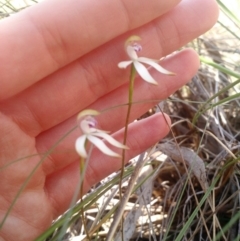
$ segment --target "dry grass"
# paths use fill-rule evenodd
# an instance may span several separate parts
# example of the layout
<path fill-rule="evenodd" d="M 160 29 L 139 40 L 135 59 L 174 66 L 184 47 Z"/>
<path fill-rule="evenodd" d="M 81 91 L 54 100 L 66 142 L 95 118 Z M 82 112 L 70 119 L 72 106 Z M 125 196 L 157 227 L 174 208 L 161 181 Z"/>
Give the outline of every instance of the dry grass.
<path fill-rule="evenodd" d="M 239 87 L 236 83 L 237 79 L 221 71 L 217 68 L 202 64 L 197 74 L 190 83 L 178 91 L 167 100 L 148 112 L 144 117 L 162 109 L 170 115 L 173 123 L 171 134 L 143 155 L 144 158 L 140 157 L 140 162 L 147 159 L 147 165 L 139 176 L 140 180 L 148 176 L 147 181 L 131 197 L 125 207 L 123 229 L 125 240 L 240 240 L 240 215 L 239 211 L 240 203 L 239 182 L 240 178 L 238 161 L 239 157 L 240 126 L 239 117 L 239 97 L 226 103 L 216 105 L 214 104 L 239 93 Z M 240 42 L 228 29 L 223 27 L 219 22 L 210 32 L 200 37 L 190 44 L 204 57 L 208 57 L 211 61 L 238 73 L 240 68 Z M 88 221 L 89 230 L 91 234 L 91 225 L 98 223 L 111 208 L 119 202 L 118 185 L 115 185 L 116 195 L 112 190 L 106 194 L 104 204 L 94 203 L 95 213 L 91 209 L 86 212 L 87 217 L 91 212 L 91 217 Z M 109 218 L 91 238 L 99 240 L 105 240 L 113 218 Z M 230 25 L 230 29 L 236 33 L 240 33 L 239 28 L 229 21 L 224 21 L 225 25 Z M 121 232 L 118 232 L 115 240 L 121 240 Z M 195 122 L 193 121 L 199 111 L 204 110 L 199 115 Z M 83 238 L 84 234 L 80 231 L 76 236 Z M 133 166 L 138 165 L 136 160 L 131 162 Z M 213 95 L 217 95 L 210 103 L 209 100 Z M 75 228 L 67 233 L 71 236 Z M 234 85 L 227 90 L 223 89 L 230 85 Z M 129 183 L 128 179 L 125 184 L 125 190 Z M 65 240 L 76 240 L 69 237 Z M 104 209 L 100 216 L 99 210 Z M 209 197 L 204 196 L 208 191 Z"/>

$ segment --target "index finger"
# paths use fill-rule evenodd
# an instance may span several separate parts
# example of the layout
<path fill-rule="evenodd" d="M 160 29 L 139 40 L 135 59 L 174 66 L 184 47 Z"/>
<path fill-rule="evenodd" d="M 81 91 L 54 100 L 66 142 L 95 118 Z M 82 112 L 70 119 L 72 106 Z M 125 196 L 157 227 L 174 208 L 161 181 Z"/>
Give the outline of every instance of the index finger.
<path fill-rule="evenodd" d="M 21 91 L 41 79 L 97 47 L 103 44 L 119 35 L 144 24 L 159 16 L 170 9 L 181 0 L 174 0 L 163 1 L 149 0 L 133 1 L 123 0 L 91 0 L 83 0 L 79 1 L 75 0 L 53 0 L 40 3 L 10 18 L 0 22 L 0 36 L 2 37 L 0 41 L 0 71 L 1 77 L 0 100 L 7 98 Z"/>

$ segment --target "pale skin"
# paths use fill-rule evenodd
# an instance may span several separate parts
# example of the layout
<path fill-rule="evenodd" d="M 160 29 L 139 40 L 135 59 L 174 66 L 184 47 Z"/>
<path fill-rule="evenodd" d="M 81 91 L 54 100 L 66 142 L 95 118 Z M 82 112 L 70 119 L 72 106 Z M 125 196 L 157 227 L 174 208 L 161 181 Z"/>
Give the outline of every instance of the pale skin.
<path fill-rule="evenodd" d="M 141 36 L 143 51 L 138 55 L 154 58 L 160 58 L 173 52 L 212 27 L 218 17 L 218 9 L 214 0 L 170 0 L 166 1 L 148 0 L 135 1 L 123 0 L 79 0 L 48 0 L 0 22 L 0 83 L 0 168 L 20 158 L 21 160 L 0 170 L 0 219 L 1 221 L 23 183 L 41 159 L 42 155 L 28 156 L 48 151 L 69 129 L 76 125 L 76 114 L 85 108 L 92 108 L 100 111 L 109 107 L 127 102 L 129 70 L 118 69 L 117 64 L 127 58 L 123 48 L 125 40 L 132 34 Z M 0 231 L 0 241 L 24 241 L 33 240 L 51 224 L 52 220 L 65 211 L 69 206 L 79 180 L 79 158 L 74 149 L 74 143 L 81 130 L 75 130 L 57 146 L 53 153 L 48 156 L 33 175 L 18 199 Z M 158 82 L 158 86 L 152 86 L 137 77 L 135 85 L 134 101 L 157 99 L 165 99 L 192 78 L 199 66 L 198 58 L 194 50 L 186 50 L 170 56 L 162 61 L 162 66 L 170 71 L 175 72 L 176 76 L 167 76 L 151 71 L 152 75 Z M 127 144 L 130 149 L 126 152 L 126 161 L 142 152 L 165 136 L 169 132 L 168 124 L 160 113 L 149 118 L 130 125 Z M 89 164 L 84 182 L 84 192 L 88 191 L 90 187 L 98 182 L 112 172 L 119 170 L 121 163 L 120 159 L 108 157 L 94 150 Z M 103 114 L 99 119 L 99 129 L 110 130 L 118 141 L 123 140 L 123 128 L 126 116 L 126 108 L 120 107 Z M 135 119 L 149 109 L 154 103 L 133 105 L 131 120 Z"/>

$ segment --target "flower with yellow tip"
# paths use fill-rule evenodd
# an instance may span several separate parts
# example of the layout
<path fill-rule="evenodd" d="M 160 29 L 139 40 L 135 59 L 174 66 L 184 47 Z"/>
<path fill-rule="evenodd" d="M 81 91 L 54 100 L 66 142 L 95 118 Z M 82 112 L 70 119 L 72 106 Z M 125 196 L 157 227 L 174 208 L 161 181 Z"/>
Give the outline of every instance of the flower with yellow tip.
<path fill-rule="evenodd" d="M 123 149 L 128 149 L 128 147 L 119 142 L 109 135 L 107 131 L 100 130 L 96 128 L 97 122 L 95 118 L 92 116 L 95 116 L 101 114 L 97 111 L 88 109 L 90 110 L 85 110 L 79 113 L 78 118 L 78 119 L 83 118 L 80 122 L 80 128 L 83 134 L 79 137 L 77 139 L 75 143 L 75 148 L 77 152 L 81 157 L 85 158 L 89 157 L 86 151 L 86 144 L 88 140 L 90 142 L 95 146 L 102 152 L 107 155 L 115 157 L 121 157 L 119 154 L 111 150 L 104 142 L 104 140 L 114 146 Z"/>
<path fill-rule="evenodd" d="M 142 39 L 138 36 L 130 36 L 125 43 L 125 49 L 130 59 L 131 60 L 119 62 L 118 67 L 121 68 L 125 68 L 132 64 L 134 64 L 133 65 L 135 69 L 141 77 L 143 79 L 147 82 L 153 84 L 157 85 L 158 84 L 155 79 L 151 76 L 148 70 L 145 66 L 144 64 L 146 64 L 152 67 L 158 71 L 159 72 L 168 75 L 175 75 L 175 74 L 165 69 L 157 63 L 160 61 L 144 57 L 138 57 L 137 52 L 141 51 L 142 49 L 141 45 L 136 42 L 141 40 Z"/>

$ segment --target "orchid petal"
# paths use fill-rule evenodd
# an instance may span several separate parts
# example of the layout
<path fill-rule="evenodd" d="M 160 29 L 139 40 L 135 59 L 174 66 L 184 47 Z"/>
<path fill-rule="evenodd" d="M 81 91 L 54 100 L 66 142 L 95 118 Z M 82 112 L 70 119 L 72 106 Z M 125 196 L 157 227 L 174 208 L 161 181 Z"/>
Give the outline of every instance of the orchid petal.
<path fill-rule="evenodd" d="M 94 136 L 97 136 L 102 138 L 108 142 L 112 145 L 119 148 L 125 149 L 129 149 L 129 148 L 116 140 L 111 136 L 105 133 L 94 133 Z"/>
<path fill-rule="evenodd" d="M 126 47 L 126 51 L 131 60 L 137 60 L 138 58 L 138 56 L 133 46 L 130 45 Z"/>
<path fill-rule="evenodd" d="M 108 147 L 106 145 L 102 140 L 94 136 L 88 136 L 88 140 L 92 143 L 102 152 L 107 155 L 115 157 L 122 157 L 119 154 L 113 151 Z"/>
<path fill-rule="evenodd" d="M 133 61 L 131 60 L 129 61 L 123 61 L 119 63 L 118 62 L 118 67 L 121 68 L 125 68 L 129 66 L 129 65 L 133 63 Z"/>
<path fill-rule="evenodd" d="M 78 114 L 77 119 L 79 119 L 85 116 L 95 116 L 100 114 L 101 113 L 97 111 L 92 109 L 87 109 L 82 111 Z"/>
<path fill-rule="evenodd" d="M 95 133 L 109 133 L 111 132 L 102 130 L 92 127 L 87 127 L 90 128 L 86 131 L 88 132 L 83 132 L 86 134 L 95 135 Z"/>
<path fill-rule="evenodd" d="M 156 64 L 156 60 L 154 60 L 147 58 L 143 57 L 139 57 L 138 60 L 139 62 L 147 64 L 151 66 L 155 69 L 161 73 L 168 75 L 174 75 L 176 74 L 165 69 L 157 63 Z"/>
<path fill-rule="evenodd" d="M 99 133 L 110 133 L 110 131 L 100 130 L 101 129 L 91 128 L 94 129 L 94 132 Z M 94 135 L 96 134 L 94 133 L 93 133 Z"/>
<path fill-rule="evenodd" d="M 77 139 L 75 143 L 75 148 L 79 155 L 84 158 L 87 158 L 87 153 L 85 148 L 85 144 L 87 136 L 85 135 L 83 135 L 78 138 Z"/>
<path fill-rule="evenodd" d="M 159 85 L 158 84 L 153 78 L 150 74 L 146 67 L 142 64 L 137 61 L 133 61 L 135 62 L 133 63 L 135 68 L 138 73 L 145 81 L 155 85 Z"/>
<path fill-rule="evenodd" d="M 129 37 L 125 42 L 125 48 L 131 44 L 135 42 L 139 41 L 142 39 L 140 37 L 136 35 L 133 35 Z"/>
<path fill-rule="evenodd" d="M 86 120 L 82 120 L 80 123 L 80 127 L 81 129 L 84 134 L 88 134 L 91 133 L 93 128 L 89 127 L 89 122 Z"/>

